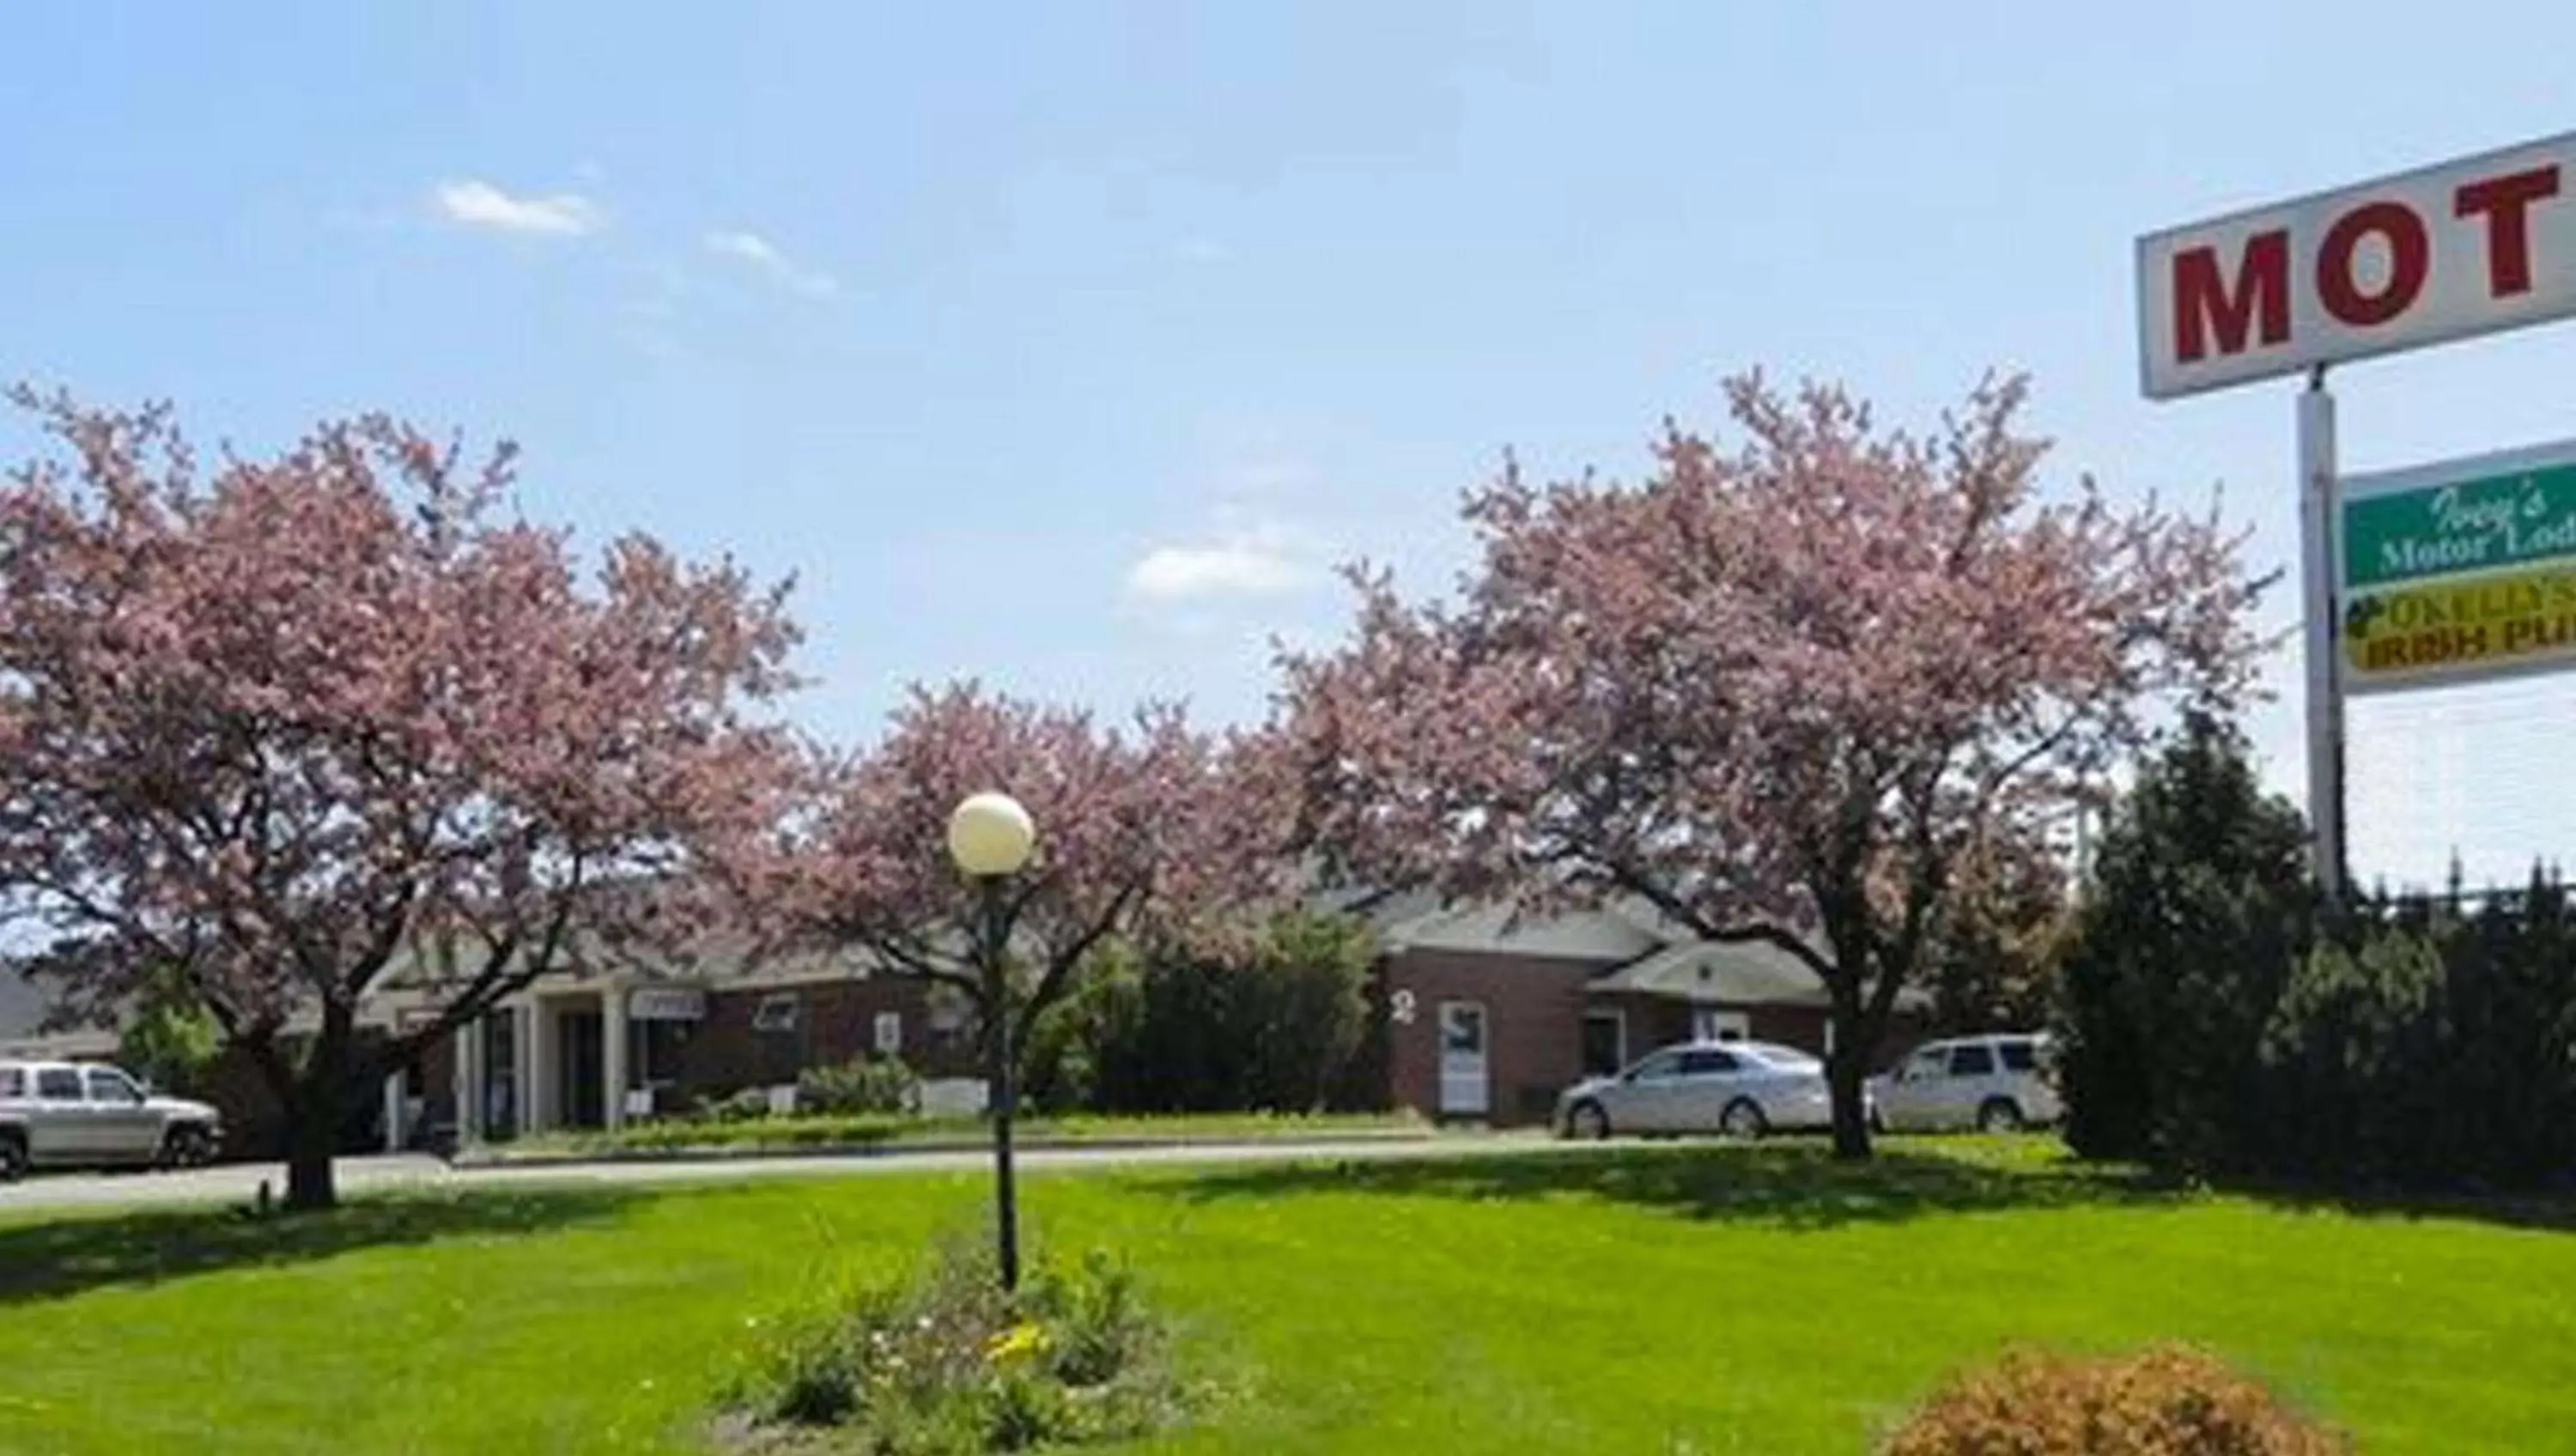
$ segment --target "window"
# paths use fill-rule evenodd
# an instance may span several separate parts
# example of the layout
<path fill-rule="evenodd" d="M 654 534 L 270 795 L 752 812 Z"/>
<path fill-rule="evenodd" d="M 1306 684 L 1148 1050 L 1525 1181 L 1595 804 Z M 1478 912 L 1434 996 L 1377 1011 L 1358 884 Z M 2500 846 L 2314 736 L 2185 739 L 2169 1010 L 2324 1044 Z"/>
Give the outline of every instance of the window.
<path fill-rule="evenodd" d="M 764 996 L 756 1007 L 753 1019 L 753 1029 L 759 1033 L 791 1033 L 798 1028 L 800 1000 L 794 993 L 780 993 Z"/>
<path fill-rule="evenodd" d="M 1905 1081 L 1937 1080 L 1948 1074 L 1950 1048 L 1927 1048 L 1914 1056 L 1906 1068 Z"/>
<path fill-rule="evenodd" d="M 0 1099 L 18 1099 L 26 1096 L 26 1079 L 22 1069 L 14 1067 L 0 1068 Z"/>
<path fill-rule="evenodd" d="M 1992 1075 L 1995 1070 L 1994 1049 L 1984 1044 L 1973 1044 L 1956 1047 L 1951 1053 L 1950 1072 L 1955 1077 L 1978 1077 Z"/>
<path fill-rule="evenodd" d="M 1664 1051 L 1653 1054 L 1641 1061 L 1630 1073 L 1630 1081 L 1657 1081 L 1670 1079 L 1680 1075 L 1681 1054 L 1674 1051 Z"/>
<path fill-rule="evenodd" d="M 2006 1070 L 2017 1073 L 2028 1073 L 2036 1069 L 2036 1049 L 2033 1042 L 2022 1040 L 2002 1042 L 1999 1047 L 2002 1064 Z"/>
<path fill-rule="evenodd" d="M 1738 1051 L 1778 1070 L 1797 1072 L 1813 1072 L 1821 1069 L 1822 1063 L 1812 1055 L 1794 1048 L 1770 1044 L 1747 1044 Z"/>
<path fill-rule="evenodd" d="M 1738 1060 L 1733 1055 L 1721 1051 L 1696 1050 L 1683 1053 L 1680 1063 L 1680 1076 L 1720 1075 L 1733 1073 L 1739 1069 Z"/>
<path fill-rule="evenodd" d="M 1585 1012 L 1581 1029 L 1582 1070 L 1585 1076 L 1601 1076 L 1615 1073 L 1625 1060 L 1625 1025 L 1623 1012 L 1615 1010 Z"/>
<path fill-rule="evenodd" d="M 642 1020 L 627 1023 L 629 1091 L 674 1086 L 680 1081 L 693 1022 L 678 1020 Z"/>
<path fill-rule="evenodd" d="M 83 1099 L 80 1075 L 76 1070 L 68 1068 L 44 1068 L 37 1073 L 37 1095 L 42 1100 L 77 1102 Z"/>
<path fill-rule="evenodd" d="M 872 1030 L 872 1044 L 876 1053 L 883 1056 L 895 1056 L 901 1052 L 903 1039 L 901 1011 L 882 1011 L 875 1014 Z"/>
<path fill-rule="evenodd" d="M 1443 1054 L 1467 1057 L 1483 1056 L 1485 1050 L 1486 1028 L 1484 1008 L 1480 1004 L 1451 1002 L 1440 1006 L 1440 1029 Z"/>
<path fill-rule="evenodd" d="M 88 1098 L 92 1103 L 119 1104 L 131 1104 L 142 1100 L 140 1092 L 121 1072 L 107 1068 L 89 1068 L 85 1073 Z"/>

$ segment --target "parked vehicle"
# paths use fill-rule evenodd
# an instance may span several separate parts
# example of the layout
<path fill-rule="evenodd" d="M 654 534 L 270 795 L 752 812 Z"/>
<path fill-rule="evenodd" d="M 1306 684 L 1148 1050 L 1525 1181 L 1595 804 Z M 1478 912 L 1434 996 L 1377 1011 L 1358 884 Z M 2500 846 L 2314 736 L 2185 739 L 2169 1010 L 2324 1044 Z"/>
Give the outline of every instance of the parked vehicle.
<path fill-rule="evenodd" d="M 2064 1111 L 2050 1074 L 2050 1039 L 2043 1033 L 1981 1035 L 1935 1041 L 1920 1047 L 1891 1073 L 1872 1079 L 1873 1100 L 1882 1126 L 1893 1131 L 1925 1131 L 1970 1128 L 1986 1132 L 2002 1132 L 2058 1122 Z"/>
<path fill-rule="evenodd" d="M 1566 1090 L 1558 1099 L 1554 1124 L 1563 1137 L 1604 1138 L 1616 1133 L 1672 1134 L 1713 1132 L 1745 1139 L 1776 1131 L 1825 1128 L 1831 1125 L 1831 1104 L 1823 1064 L 1811 1054 L 1789 1047 L 1753 1041 L 1695 1042 L 1659 1049 L 1614 1076 L 1590 1079 Z"/>
<path fill-rule="evenodd" d="M 200 1102 L 154 1095 L 115 1066 L 61 1062 L 0 1061 L 0 1182 L 15 1179 L 34 1167 L 136 1165 L 192 1166 L 211 1161 L 221 1144 L 221 1123 L 217 1109 Z"/>

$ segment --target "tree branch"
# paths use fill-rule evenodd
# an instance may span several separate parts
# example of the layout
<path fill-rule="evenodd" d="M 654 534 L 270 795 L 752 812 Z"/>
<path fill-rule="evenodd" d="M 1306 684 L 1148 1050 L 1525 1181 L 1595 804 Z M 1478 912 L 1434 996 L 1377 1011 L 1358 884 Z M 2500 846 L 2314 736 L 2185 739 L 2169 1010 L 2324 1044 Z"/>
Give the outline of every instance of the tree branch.
<path fill-rule="evenodd" d="M 1140 888 L 1132 882 L 1119 890 L 1103 913 L 1074 942 L 1058 951 L 1051 959 L 1046 971 L 1020 1012 L 1013 1030 L 1013 1047 L 1024 1047 L 1039 1015 L 1061 991 L 1066 981 L 1092 949 L 1113 930 L 1131 902 L 1137 897 Z"/>

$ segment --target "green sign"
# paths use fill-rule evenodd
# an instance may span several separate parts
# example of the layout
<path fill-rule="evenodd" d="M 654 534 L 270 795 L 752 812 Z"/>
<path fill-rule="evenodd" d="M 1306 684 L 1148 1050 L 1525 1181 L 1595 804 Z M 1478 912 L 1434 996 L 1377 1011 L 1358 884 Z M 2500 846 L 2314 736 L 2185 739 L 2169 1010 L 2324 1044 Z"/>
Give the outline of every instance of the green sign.
<path fill-rule="evenodd" d="M 2349 494 L 2342 505 L 2342 574 L 2348 589 L 2547 562 L 2576 555 L 2576 459 L 2559 450 L 2556 460 L 2537 460 L 2512 468 L 2497 468 L 2496 462 L 2460 462 L 2444 480 L 2439 467 L 2382 480 L 2387 489 Z"/>

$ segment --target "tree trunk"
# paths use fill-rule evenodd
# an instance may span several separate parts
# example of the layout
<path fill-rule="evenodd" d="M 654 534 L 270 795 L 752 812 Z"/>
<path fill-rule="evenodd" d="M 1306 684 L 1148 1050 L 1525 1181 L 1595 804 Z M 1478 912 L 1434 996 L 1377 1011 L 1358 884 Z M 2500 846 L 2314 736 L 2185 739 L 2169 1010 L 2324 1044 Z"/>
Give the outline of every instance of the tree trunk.
<path fill-rule="evenodd" d="M 1872 1156 L 1872 1142 L 1866 1113 L 1865 1092 L 1868 1064 L 1868 1050 L 1855 1044 L 1861 1039 L 1856 1035 L 1848 1035 L 1838 1028 L 1836 1035 L 1836 1050 L 1827 1060 L 1827 1074 L 1832 1104 L 1834 1156 L 1842 1160 L 1866 1160 Z"/>
<path fill-rule="evenodd" d="M 335 1158 L 341 1115 L 341 1097 L 309 1073 L 307 1083 L 287 1112 L 287 1189 L 285 1205 L 289 1211 L 324 1211 L 336 1206 Z"/>
<path fill-rule="evenodd" d="M 288 1173 L 286 1208 L 290 1211 L 328 1210 L 337 1204 L 334 1162 L 350 1087 L 354 1019 L 346 1007 L 326 1005 L 293 1093 L 285 1102 Z"/>

